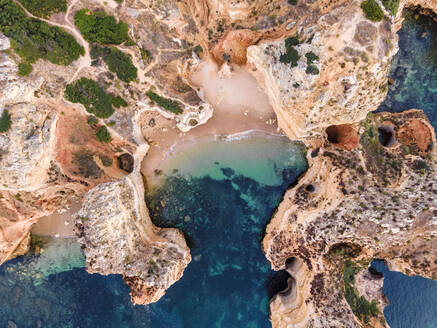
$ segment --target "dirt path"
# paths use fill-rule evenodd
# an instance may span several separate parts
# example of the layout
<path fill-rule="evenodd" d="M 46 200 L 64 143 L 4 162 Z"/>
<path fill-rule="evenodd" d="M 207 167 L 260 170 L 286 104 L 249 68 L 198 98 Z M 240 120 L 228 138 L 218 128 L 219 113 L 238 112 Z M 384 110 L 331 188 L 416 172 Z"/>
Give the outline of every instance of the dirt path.
<path fill-rule="evenodd" d="M 65 16 L 65 24 L 61 24 L 39 17 L 35 16 L 28 11 L 18 0 L 13 1 L 22 8 L 28 17 L 29 17 L 43 21 L 50 25 L 59 27 L 64 29 L 71 33 L 75 38 L 78 43 L 83 46 L 85 50 L 85 54 L 77 60 L 78 68 L 72 78 L 69 83 L 75 79 L 77 75 L 82 69 L 91 65 L 91 59 L 89 51 L 89 45 L 87 41 L 83 38 L 79 31 L 75 28 L 74 24 L 68 20 L 68 16 L 70 12 L 72 7 L 78 2 L 78 0 L 74 0 L 67 9 Z"/>

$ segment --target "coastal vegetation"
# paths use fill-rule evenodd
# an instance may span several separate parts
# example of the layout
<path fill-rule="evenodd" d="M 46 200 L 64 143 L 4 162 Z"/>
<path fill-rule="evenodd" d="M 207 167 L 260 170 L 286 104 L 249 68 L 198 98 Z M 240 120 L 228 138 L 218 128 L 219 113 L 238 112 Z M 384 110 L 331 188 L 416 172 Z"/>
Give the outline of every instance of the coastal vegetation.
<path fill-rule="evenodd" d="M 91 49 L 91 57 L 94 59 L 100 57 L 104 60 L 108 67 L 110 71 L 115 73 L 119 79 L 127 83 L 134 81 L 137 77 L 137 68 L 134 66 L 130 56 L 124 53 L 115 47 L 101 47 L 94 44 Z"/>
<path fill-rule="evenodd" d="M 297 63 L 300 58 L 300 56 L 297 51 L 294 47 L 295 46 L 299 44 L 299 41 L 297 37 L 290 37 L 286 39 L 285 40 L 285 45 L 286 53 L 281 55 L 279 61 L 285 64 L 290 64 L 292 68 L 293 67 L 297 67 Z"/>
<path fill-rule="evenodd" d="M 33 69 L 32 65 L 27 62 L 21 62 L 23 63 L 19 63 L 18 68 L 18 74 L 21 76 L 25 76 L 29 75 L 32 71 Z"/>
<path fill-rule="evenodd" d="M 97 139 L 102 142 L 107 143 L 111 142 L 112 140 L 112 138 L 109 132 L 106 127 L 107 126 L 102 126 L 97 130 L 96 135 Z"/>
<path fill-rule="evenodd" d="M 164 109 L 168 111 L 172 112 L 176 114 L 181 114 L 183 111 L 180 106 L 178 102 L 173 100 L 162 97 L 157 94 L 151 90 L 149 90 L 146 94 L 150 99 L 151 100 Z"/>
<path fill-rule="evenodd" d="M 117 22 L 114 16 L 108 16 L 105 12 L 95 11 L 91 11 L 86 8 L 80 10 L 75 14 L 74 19 L 75 24 L 78 28 L 86 40 L 93 43 L 104 44 L 120 44 L 127 41 L 131 41 L 128 35 L 128 25 L 122 21 Z"/>
<path fill-rule="evenodd" d="M 382 20 L 384 16 L 384 12 L 383 11 L 375 0 L 366 0 L 361 3 L 361 7 L 365 14 L 366 18 L 372 21 L 377 22 Z M 389 1 L 390 0 L 386 1 L 389 2 Z"/>
<path fill-rule="evenodd" d="M 0 32 L 11 39 L 11 47 L 25 62 L 32 64 L 41 58 L 49 61 L 54 64 L 64 65 L 68 65 L 73 61 L 77 59 L 84 54 L 84 49 L 76 41 L 73 36 L 64 31 L 63 29 L 56 26 L 52 26 L 38 19 L 27 17 L 23 9 L 11 0 L 0 0 Z"/>
<path fill-rule="evenodd" d="M 11 125 L 11 117 L 8 111 L 8 110 L 4 109 L 2 114 L 0 118 L 0 132 L 7 132 L 9 129 Z"/>
<path fill-rule="evenodd" d="M 67 0 L 19 0 L 20 3 L 31 13 L 36 16 L 46 18 L 50 16 L 55 13 L 61 12 L 65 12 L 67 9 Z"/>
<path fill-rule="evenodd" d="M 81 103 L 89 113 L 91 113 L 100 118 L 108 118 L 114 113 L 113 103 L 117 106 L 127 104 L 120 96 L 115 97 L 107 93 L 93 80 L 82 77 L 82 78 L 73 83 L 66 86 L 64 97 L 69 101 L 76 103 Z"/>
<path fill-rule="evenodd" d="M 394 16 L 396 16 L 399 6 L 399 0 L 382 0 L 382 3 L 387 10 Z"/>
<path fill-rule="evenodd" d="M 307 66 L 306 73 L 315 75 L 319 74 L 319 70 L 313 63 L 314 61 L 318 61 L 319 59 L 319 57 L 311 51 L 307 53 L 306 52 L 305 56 L 307 60 Z"/>
<path fill-rule="evenodd" d="M 373 300 L 370 302 L 362 296 L 358 295 L 358 293 L 354 287 L 355 279 L 355 274 L 360 271 L 360 267 L 347 259 L 345 268 L 343 274 L 343 279 L 345 287 L 345 297 L 353 312 L 359 319 L 367 323 L 371 317 L 376 317 L 379 313 L 376 300 Z"/>

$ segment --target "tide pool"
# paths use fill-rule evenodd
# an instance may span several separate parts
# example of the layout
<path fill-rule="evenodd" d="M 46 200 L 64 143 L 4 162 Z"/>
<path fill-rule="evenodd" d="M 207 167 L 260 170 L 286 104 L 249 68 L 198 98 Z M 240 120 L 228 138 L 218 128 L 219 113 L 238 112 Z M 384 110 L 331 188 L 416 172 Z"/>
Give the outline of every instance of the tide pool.
<path fill-rule="evenodd" d="M 61 241 L 50 241 L 41 255 L 28 255 L 7 263 L 0 268 L 0 327 L 7 327 L 8 321 L 12 321 L 19 327 L 147 327 L 155 328 L 200 327 L 271 327 L 268 317 L 268 296 L 283 288 L 286 275 L 272 271 L 260 248 L 264 228 L 286 189 L 307 169 L 304 147 L 299 143 L 294 143 L 283 137 L 257 134 L 230 140 L 202 139 L 186 149 L 189 156 L 175 154 L 168 168 L 163 168 L 163 175 L 158 185 L 150 186 L 147 200 L 153 222 L 160 226 L 178 227 L 184 231 L 193 259 L 178 282 L 173 285 L 159 302 L 146 306 L 131 306 L 128 289 L 119 276 L 88 275 L 77 255 L 77 244 L 64 246 L 58 262 L 54 261 L 50 245 Z"/>

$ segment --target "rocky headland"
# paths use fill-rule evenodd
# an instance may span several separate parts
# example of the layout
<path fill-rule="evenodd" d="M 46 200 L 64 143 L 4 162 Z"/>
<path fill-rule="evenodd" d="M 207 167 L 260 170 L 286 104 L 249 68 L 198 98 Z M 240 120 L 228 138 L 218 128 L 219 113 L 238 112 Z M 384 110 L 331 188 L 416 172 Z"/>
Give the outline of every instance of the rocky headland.
<path fill-rule="evenodd" d="M 140 168 L 149 147 L 158 147 L 159 140 L 171 132 L 174 139 L 181 139 L 213 117 L 215 110 L 191 77 L 204 61 L 211 59 L 224 67 L 219 74 L 231 75 L 236 64 L 252 74 L 266 92 L 277 119 L 278 129 L 293 140 L 301 140 L 307 147 L 309 168 L 294 187 L 288 190 L 267 228 L 262 247 L 274 270 L 285 269 L 290 273 L 289 288 L 272 298 L 270 305 L 272 327 L 346 327 L 385 326 L 382 310 L 386 303 L 381 291 L 382 278 L 366 269 L 373 258 L 385 259 L 392 268 L 411 275 L 418 274 L 435 279 L 436 217 L 436 171 L 435 132 L 421 110 L 410 109 L 400 114 L 371 114 L 386 97 L 390 62 L 397 50 L 397 32 L 402 25 L 402 8 L 417 6 L 436 12 L 437 1 L 402 1 L 309 1 L 217 1 L 207 0 L 185 1 L 67 1 L 67 10 L 39 19 L 14 0 L 0 0 L 0 10 L 22 10 L 23 15 L 64 30 L 76 41 L 79 55 L 66 61 L 42 53 L 39 58 L 27 58 L 4 21 L 0 21 L 0 113 L 6 125 L 0 132 L 0 263 L 25 253 L 28 248 L 31 227 L 42 217 L 69 206 L 72 200 L 84 201 L 76 219 L 77 235 L 85 254 L 87 270 L 92 273 L 121 274 L 131 289 L 132 300 L 136 305 L 158 301 L 169 286 L 178 280 L 191 259 L 183 234 L 179 230 L 154 227 L 144 201 L 145 188 Z M 98 11 L 114 17 L 114 29 L 119 28 L 122 40 L 107 40 L 104 33 L 97 38 L 80 29 L 80 13 L 90 18 Z"/>

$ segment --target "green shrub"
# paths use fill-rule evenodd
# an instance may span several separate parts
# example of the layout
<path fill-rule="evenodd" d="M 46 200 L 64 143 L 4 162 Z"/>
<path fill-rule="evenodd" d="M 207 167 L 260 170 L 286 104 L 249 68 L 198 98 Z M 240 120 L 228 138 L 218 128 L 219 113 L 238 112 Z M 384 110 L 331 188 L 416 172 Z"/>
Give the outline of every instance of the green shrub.
<path fill-rule="evenodd" d="M 84 49 L 76 41 L 73 36 L 69 34 L 59 27 L 49 25 L 41 20 L 27 17 L 23 9 L 11 0 L 0 0 L 0 31 L 11 39 L 11 46 L 18 55 L 25 61 L 31 64 L 40 58 L 47 60 L 55 64 L 68 65 L 73 61 L 77 59 L 84 54 Z"/>
<path fill-rule="evenodd" d="M 308 65 L 306 69 L 306 73 L 309 74 L 315 75 L 319 74 L 319 69 L 314 65 Z"/>
<path fill-rule="evenodd" d="M 92 126 L 97 124 L 98 123 L 98 119 L 93 115 L 89 115 L 91 116 L 88 116 L 87 123 Z"/>
<path fill-rule="evenodd" d="M 285 64 L 286 64 L 290 63 L 292 68 L 298 65 L 297 63 L 300 57 L 300 56 L 295 48 L 293 47 L 299 44 L 299 41 L 297 37 L 290 37 L 286 39 L 285 40 L 285 45 L 286 53 L 281 55 L 279 61 Z"/>
<path fill-rule="evenodd" d="M 65 90 L 64 97 L 68 100 L 74 103 L 81 103 L 86 109 L 89 112 L 100 118 L 108 118 L 113 114 L 114 110 L 112 106 L 112 101 L 113 97 L 105 92 L 95 81 L 83 77 L 74 83 L 67 85 Z"/>
<path fill-rule="evenodd" d="M 27 62 L 20 62 L 18 66 L 18 74 L 21 76 L 26 76 L 30 74 L 31 73 L 33 69 L 32 65 Z"/>
<path fill-rule="evenodd" d="M 128 103 L 122 98 L 119 96 L 117 96 L 112 98 L 112 105 L 117 108 L 121 107 L 127 107 Z"/>
<path fill-rule="evenodd" d="M 372 21 L 377 22 L 382 20 L 384 16 L 384 12 L 383 11 L 375 0 L 366 0 L 361 3 L 361 7 L 365 14 L 366 18 Z"/>
<path fill-rule="evenodd" d="M 96 46 L 93 46 L 90 53 L 93 59 L 98 57 L 102 57 L 109 69 L 111 71 L 115 73 L 119 79 L 127 83 L 133 81 L 137 78 L 137 68 L 134 66 L 130 56 L 124 53 L 115 47 L 108 48 Z"/>
<path fill-rule="evenodd" d="M 67 4 L 66 0 L 19 0 L 22 5 L 31 13 L 36 16 L 46 18 L 55 13 L 61 12 L 65 12 L 67 9 Z"/>
<path fill-rule="evenodd" d="M 183 111 L 180 107 L 179 103 L 176 101 L 162 97 L 150 90 L 145 94 L 150 98 L 150 99 L 161 107 L 176 114 L 181 114 Z"/>
<path fill-rule="evenodd" d="M 102 126 L 97 130 L 96 135 L 98 140 L 105 143 L 108 143 L 112 141 L 112 138 L 106 127 L 107 126 Z"/>
<path fill-rule="evenodd" d="M 8 131 L 11 125 L 11 117 L 8 111 L 8 110 L 4 109 L 2 114 L 0 118 L 0 132 L 4 132 Z"/>
<path fill-rule="evenodd" d="M 382 3 L 387 10 L 394 16 L 396 16 L 399 6 L 399 0 L 382 0 Z"/>
<path fill-rule="evenodd" d="M 128 25 L 122 21 L 117 22 L 114 16 L 109 16 L 102 12 L 93 12 L 85 8 L 77 12 L 74 17 L 75 24 L 87 41 L 102 44 L 120 44 L 129 40 L 128 31 Z"/>
<path fill-rule="evenodd" d="M 307 59 L 307 64 L 310 65 L 315 61 L 318 61 L 319 59 L 319 57 L 311 51 L 307 53 L 306 52 L 305 56 Z"/>

